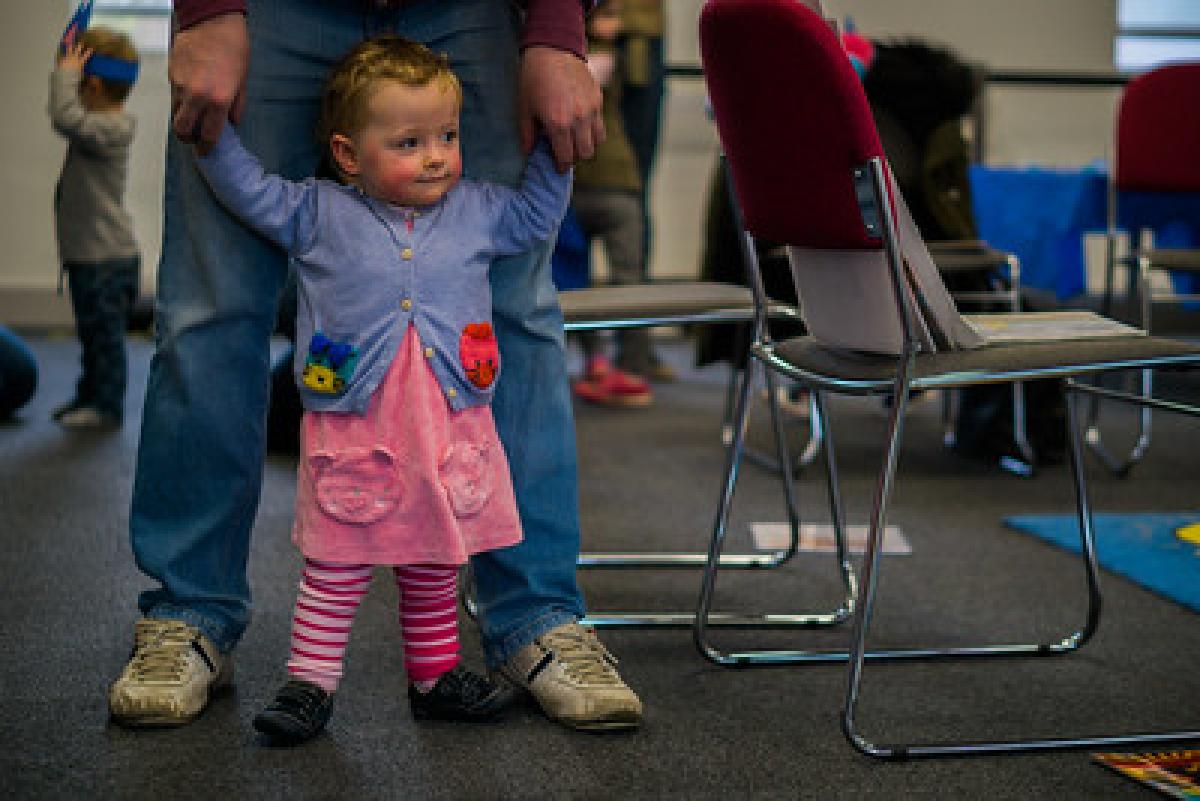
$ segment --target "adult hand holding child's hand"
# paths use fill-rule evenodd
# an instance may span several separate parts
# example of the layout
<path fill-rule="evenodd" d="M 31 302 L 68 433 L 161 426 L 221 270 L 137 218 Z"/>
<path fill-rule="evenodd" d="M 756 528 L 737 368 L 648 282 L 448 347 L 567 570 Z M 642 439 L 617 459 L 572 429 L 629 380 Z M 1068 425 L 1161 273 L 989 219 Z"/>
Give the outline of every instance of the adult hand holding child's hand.
<path fill-rule="evenodd" d="M 172 129 L 182 141 L 196 144 L 200 154 L 206 154 L 218 140 L 226 118 L 235 123 L 239 120 L 244 104 L 244 88 L 250 53 L 249 39 L 244 14 L 230 13 L 213 17 L 176 33 L 171 48 L 168 64 L 168 76 L 172 89 Z"/>

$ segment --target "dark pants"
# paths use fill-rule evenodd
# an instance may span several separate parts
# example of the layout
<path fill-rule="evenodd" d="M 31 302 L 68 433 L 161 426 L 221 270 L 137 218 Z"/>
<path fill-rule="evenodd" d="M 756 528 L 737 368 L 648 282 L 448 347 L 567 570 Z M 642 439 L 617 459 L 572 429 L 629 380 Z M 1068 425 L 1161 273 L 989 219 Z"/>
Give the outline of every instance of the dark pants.
<path fill-rule="evenodd" d="M 121 420 L 127 381 L 127 366 L 124 336 L 131 308 L 137 295 L 140 260 L 137 256 L 94 263 L 67 263 L 63 266 L 67 273 L 78 338 L 82 347 L 81 361 L 82 371 L 77 385 L 75 401 L 78 405 L 90 406 Z"/>

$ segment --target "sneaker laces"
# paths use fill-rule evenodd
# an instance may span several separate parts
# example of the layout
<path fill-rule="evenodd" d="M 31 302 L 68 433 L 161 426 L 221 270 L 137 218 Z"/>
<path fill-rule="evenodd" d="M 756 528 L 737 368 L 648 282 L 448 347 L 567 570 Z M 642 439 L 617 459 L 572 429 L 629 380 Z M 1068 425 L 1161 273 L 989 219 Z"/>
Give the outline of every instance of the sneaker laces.
<path fill-rule="evenodd" d="M 196 630 L 187 624 L 180 621 L 155 620 L 139 622 L 135 629 L 135 649 L 128 668 L 136 681 L 150 683 L 183 683 L 188 667 L 187 654 L 197 636 Z"/>
<path fill-rule="evenodd" d="M 575 625 L 561 628 L 540 637 L 543 646 L 552 651 L 569 676 L 580 683 L 593 684 L 620 685 L 622 682 L 615 669 L 617 660 L 598 639 L 593 631 L 582 626 Z"/>

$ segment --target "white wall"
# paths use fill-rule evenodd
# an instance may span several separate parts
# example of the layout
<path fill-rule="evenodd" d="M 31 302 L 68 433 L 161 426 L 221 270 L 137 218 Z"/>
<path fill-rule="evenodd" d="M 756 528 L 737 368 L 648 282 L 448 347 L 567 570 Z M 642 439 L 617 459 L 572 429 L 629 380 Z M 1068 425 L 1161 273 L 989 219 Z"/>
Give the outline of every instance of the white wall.
<path fill-rule="evenodd" d="M 57 255 L 53 232 L 52 197 L 66 144 L 51 128 L 46 112 L 48 77 L 53 61 L 53 48 L 76 2 L 72 0 L 41 0 L 19 4 L 21 11 L 6 10 L 0 32 L 0 136 L 0 241 L 5 245 L 0 261 L 0 322 L 17 325 L 32 323 L 70 321 L 69 302 L 52 294 L 57 282 Z M 138 126 L 131 159 L 127 200 L 143 255 L 143 285 L 151 288 L 160 244 L 163 146 L 165 139 L 169 95 L 163 55 L 143 55 L 139 80 L 128 101 L 128 109 L 137 117 Z M 18 0 L 0 0 L 11 9 Z"/>
<path fill-rule="evenodd" d="M 0 34 L 0 199 L 0 239 L 6 246 L 0 265 L 0 321 L 15 324 L 70 319 L 66 300 L 53 298 L 57 267 L 51 223 L 51 198 L 64 147 L 46 122 L 45 97 L 52 47 L 75 0 L 1 1 L 8 9 Z M 1040 68 L 1087 71 L 1110 71 L 1116 0 L 826 0 L 826 13 L 836 18 L 853 17 L 860 31 L 869 37 L 922 36 L 952 47 L 963 56 L 998 68 Z M 989 162 L 1079 165 L 1106 156 L 1116 91 L 1109 89 L 993 89 L 986 97 L 989 126 L 986 132 Z M 662 155 L 652 189 L 658 230 L 651 268 L 656 276 L 691 276 L 697 269 L 705 188 L 716 150 L 715 137 L 703 113 L 703 87 L 699 80 L 675 80 L 670 87 Z M 163 57 L 147 56 L 129 106 L 139 121 L 128 200 L 143 249 L 145 286 L 152 287 L 160 239 L 159 216 L 168 95 Z M 673 63 L 699 63 L 695 31 L 701 0 L 665 0 L 668 8 L 668 59 Z"/>
<path fill-rule="evenodd" d="M 850 16 L 861 33 L 871 38 L 922 37 L 949 47 L 965 58 L 999 69 L 1045 69 L 1106 72 L 1112 70 L 1112 44 L 1115 27 L 1115 0 L 821 0 L 827 15 L 841 21 Z M 990 163 L 1035 163 L 1076 167 L 1107 155 L 1117 89 L 998 88 L 989 90 L 985 96 L 987 159 Z M 651 269 L 656 277 L 694 276 L 700 258 L 700 231 L 706 187 L 717 148 L 715 137 L 703 114 L 703 88 L 700 80 L 676 80 L 670 85 L 662 156 L 654 179 L 652 204 L 657 231 Z M 700 63 L 695 31 L 702 0 L 668 0 L 668 62 L 683 64 Z"/>

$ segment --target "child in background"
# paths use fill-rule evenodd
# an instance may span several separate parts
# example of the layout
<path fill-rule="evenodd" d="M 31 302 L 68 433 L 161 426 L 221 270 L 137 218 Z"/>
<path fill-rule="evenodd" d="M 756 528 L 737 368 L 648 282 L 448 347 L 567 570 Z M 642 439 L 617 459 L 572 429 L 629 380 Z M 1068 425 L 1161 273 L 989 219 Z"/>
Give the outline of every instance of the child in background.
<path fill-rule="evenodd" d="M 621 0 L 607 0 L 592 10 L 587 19 L 588 65 L 604 93 L 603 114 L 607 136 L 592 158 L 577 165 L 571 208 L 588 243 L 599 237 L 603 242 L 613 284 L 636 284 L 645 282 L 644 241 L 645 234 L 642 184 L 638 163 L 623 126 L 620 110 L 622 68 L 615 43 L 621 28 Z M 615 362 L 603 353 L 599 336 L 590 332 L 579 336 L 585 359 L 585 373 L 574 385 L 575 395 L 586 401 L 608 406 L 643 407 L 652 403 L 653 395 L 645 376 L 653 374 L 657 360 L 652 351 L 649 332 L 645 329 L 626 329 L 616 333 L 617 351 Z"/>
<path fill-rule="evenodd" d="M 400 594 L 400 620 L 411 710 L 416 718 L 482 719 L 500 712 L 510 693 L 460 665 L 457 632 L 457 569 L 472 553 L 514 545 L 522 535 L 507 464 L 488 405 L 501 373 L 492 325 L 488 267 L 495 256 L 520 253 L 552 237 L 568 203 L 571 173 L 557 173 L 546 141 L 535 146 L 518 189 L 462 179 L 458 123 L 463 91 L 445 58 L 401 37 L 388 35 L 362 42 L 336 65 L 323 93 L 321 135 L 340 181 L 317 179 L 295 182 L 265 173 L 228 125 L 212 152 L 197 162 L 217 197 L 236 215 L 291 255 L 297 271 L 298 297 L 296 377 L 305 408 L 293 538 L 306 558 L 293 621 L 288 681 L 253 723 L 258 730 L 285 743 L 301 742 L 322 731 L 329 717 L 354 613 L 368 588 L 373 565 L 392 565 Z"/>
<path fill-rule="evenodd" d="M 75 429 L 115 428 L 122 423 L 127 371 L 124 331 L 137 292 L 140 258 L 130 215 L 123 205 L 130 148 L 135 130 L 135 119 L 124 110 L 124 103 L 136 79 L 138 54 L 129 38 L 124 34 L 98 26 L 67 38 L 50 80 L 49 114 L 54 129 L 69 142 L 56 190 L 54 206 L 57 243 L 62 270 L 67 276 L 78 338 L 82 349 L 82 370 L 73 399 L 53 412 L 53 418 L 65 427 Z"/>

